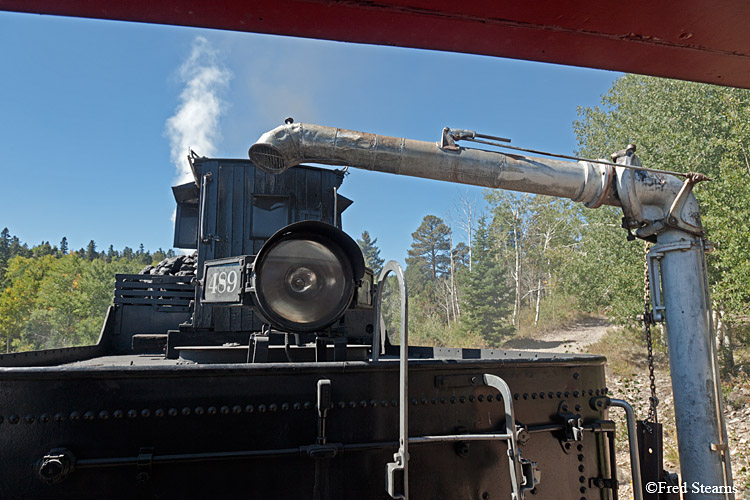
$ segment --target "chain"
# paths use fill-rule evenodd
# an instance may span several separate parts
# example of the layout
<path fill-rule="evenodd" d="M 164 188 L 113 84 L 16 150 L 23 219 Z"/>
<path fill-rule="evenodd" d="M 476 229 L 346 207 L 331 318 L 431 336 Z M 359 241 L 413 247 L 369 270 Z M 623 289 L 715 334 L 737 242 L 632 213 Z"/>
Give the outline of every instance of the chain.
<path fill-rule="evenodd" d="M 644 270 L 644 302 L 643 327 L 647 342 L 648 358 L 648 364 L 651 395 L 649 399 L 649 410 L 647 418 L 647 422 L 658 423 L 657 408 L 659 401 L 656 395 L 656 390 L 654 370 L 653 345 L 652 342 L 651 325 L 654 324 L 650 306 L 650 289 L 648 253 L 651 245 L 646 241 L 644 248 L 645 255 L 644 258 L 645 263 Z"/>

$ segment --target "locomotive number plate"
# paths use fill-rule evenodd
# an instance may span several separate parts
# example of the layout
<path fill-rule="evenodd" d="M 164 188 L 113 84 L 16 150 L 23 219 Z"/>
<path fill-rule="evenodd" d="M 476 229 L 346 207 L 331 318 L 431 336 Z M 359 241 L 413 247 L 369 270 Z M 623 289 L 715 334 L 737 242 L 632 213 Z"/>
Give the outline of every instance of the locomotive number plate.
<path fill-rule="evenodd" d="M 208 303 L 238 304 L 242 303 L 242 297 L 244 281 L 243 271 L 244 265 L 236 260 L 232 262 L 224 262 L 207 262 L 205 267 L 203 293 L 203 301 Z"/>

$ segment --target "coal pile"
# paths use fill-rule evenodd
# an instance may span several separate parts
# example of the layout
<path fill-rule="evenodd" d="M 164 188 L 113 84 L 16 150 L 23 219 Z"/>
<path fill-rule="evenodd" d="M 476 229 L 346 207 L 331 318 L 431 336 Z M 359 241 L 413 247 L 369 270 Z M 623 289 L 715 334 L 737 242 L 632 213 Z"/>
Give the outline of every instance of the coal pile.
<path fill-rule="evenodd" d="M 190 276 L 196 275 L 197 257 L 197 252 L 190 255 L 182 255 L 165 259 L 160 262 L 155 266 L 149 265 L 142 269 L 139 274 L 146 275 Z"/>

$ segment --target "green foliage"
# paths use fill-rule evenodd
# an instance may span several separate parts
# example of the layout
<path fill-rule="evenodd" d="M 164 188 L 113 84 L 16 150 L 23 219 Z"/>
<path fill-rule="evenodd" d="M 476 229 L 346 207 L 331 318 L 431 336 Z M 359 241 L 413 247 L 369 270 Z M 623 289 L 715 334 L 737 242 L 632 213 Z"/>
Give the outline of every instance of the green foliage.
<path fill-rule="evenodd" d="M 564 310 L 564 304 L 571 304 L 565 288 L 567 267 L 581 249 L 582 218 L 571 202 L 547 197 L 496 191 L 486 191 L 490 214 L 473 223 L 472 246 L 472 269 L 468 265 L 469 248 L 462 242 L 454 244 L 451 230 L 436 216 L 428 215 L 415 233 L 405 273 L 410 295 L 410 315 L 416 322 L 417 338 L 434 345 L 440 345 L 448 339 L 456 340 L 456 331 L 476 346 L 499 346 L 517 329 L 531 325 L 520 325 L 521 318 L 537 328 L 537 324 L 551 327 L 554 321 L 564 322 L 572 316 Z M 431 262 L 442 259 L 433 276 Z"/>
<path fill-rule="evenodd" d="M 0 292 L 4 288 L 5 284 L 4 276 L 9 260 L 16 256 L 20 256 L 27 257 L 31 256 L 31 252 L 26 244 L 22 244 L 17 236 L 12 236 L 6 226 L 0 233 Z"/>
<path fill-rule="evenodd" d="M 571 258 L 561 264 L 564 278 L 561 284 L 563 292 L 577 297 L 577 304 L 584 311 L 591 313 L 601 313 L 623 322 L 632 321 L 643 311 L 644 254 L 643 241 L 627 241 L 625 231 L 621 227 L 621 212 L 617 209 L 606 207 L 592 210 L 577 206 L 576 210 L 584 224 L 582 235 Z"/>
<path fill-rule="evenodd" d="M 678 171 L 698 171 L 706 174 L 714 180 L 699 185 L 694 191 L 701 205 L 704 227 L 710 240 L 716 243 L 717 249 L 708 259 L 713 299 L 734 318 L 750 313 L 750 202 L 750 91 L 634 75 L 626 75 L 618 80 L 603 98 L 601 107 L 579 109 L 580 120 L 574 124 L 580 147 L 579 153 L 585 156 L 605 157 L 629 143 L 635 143 L 643 163 L 649 167 Z M 582 213 L 588 227 L 587 236 L 592 230 L 601 248 L 597 251 L 584 241 L 579 263 L 578 289 L 583 293 L 586 281 L 593 294 L 587 305 L 606 307 L 620 315 L 633 314 L 641 297 L 642 278 L 632 279 L 641 274 L 642 254 L 620 236 L 614 237 L 620 216 L 600 210 Z"/>
<path fill-rule="evenodd" d="M 504 263 L 499 259 L 496 251 L 497 243 L 484 217 L 478 221 L 473 243 L 473 264 L 471 272 L 464 273 L 462 283 L 464 287 L 464 322 L 469 332 L 479 334 L 491 345 L 499 344 L 502 336 L 508 333 L 508 325 L 506 319 L 512 308 L 512 288 L 506 278 L 507 274 L 507 269 Z"/>
<path fill-rule="evenodd" d="M 151 254 L 146 252 L 134 259 L 121 258 L 114 250 L 111 255 L 98 254 L 89 260 L 95 250 L 95 244 L 92 240 L 88 245 L 91 251 L 68 253 L 51 246 L 47 241 L 30 249 L 4 230 L 1 238 L 9 244 L 0 246 L 10 258 L 6 262 L 2 278 L 3 287 L 0 291 L 0 338 L 3 350 L 7 352 L 46 348 L 53 348 L 96 343 L 106 311 L 111 302 L 116 273 L 137 273 L 143 266 L 143 259 L 151 260 Z M 64 237 L 60 248 L 66 248 L 67 241 Z"/>

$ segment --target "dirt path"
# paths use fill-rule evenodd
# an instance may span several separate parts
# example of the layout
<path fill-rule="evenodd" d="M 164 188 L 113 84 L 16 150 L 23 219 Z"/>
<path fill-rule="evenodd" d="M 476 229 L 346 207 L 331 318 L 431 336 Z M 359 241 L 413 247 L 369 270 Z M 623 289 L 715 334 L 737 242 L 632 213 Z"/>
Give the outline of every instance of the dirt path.
<path fill-rule="evenodd" d="M 575 353 L 585 351 L 586 346 L 598 341 L 612 325 L 608 320 L 597 318 L 587 318 L 566 329 L 554 330 L 538 334 L 533 337 L 514 337 L 505 343 L 504 347 L 509 349 L 526 350 L 545 352 L 562 352 Z"/>

